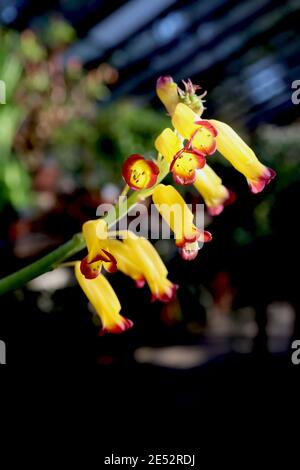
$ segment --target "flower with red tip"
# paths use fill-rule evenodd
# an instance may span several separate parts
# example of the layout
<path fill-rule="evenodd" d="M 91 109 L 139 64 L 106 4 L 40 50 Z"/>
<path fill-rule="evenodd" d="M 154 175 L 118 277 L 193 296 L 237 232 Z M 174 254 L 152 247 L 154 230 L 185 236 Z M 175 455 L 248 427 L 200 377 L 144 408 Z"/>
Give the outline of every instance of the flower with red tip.
<path fill-rule="evenodd" d="M 153 201 L 158 211 L 174 233 L 176 241 L 176 245 L 181 249 L 190 249 L 190 245 L 196 242 L 206 243 L 212 239 L 211 233 L 195 226 L 193 214 L 182 197 L 174 187 L 170 185 L 166 186 L 160 183 L 154 190 L 152 195 Z M 195 249 L 195 245 L 193 245 L 193 249 Z M 185 252 L 181 250 L 181 254 Z"/>
<path fill-rule="evenodd" d="M 108 251 L 107 246 L 108 235 L 107 230 L 107 224 L 102 220 L 96 219 L 98 220 L 90 220 L 83 224 L 83 236 L 86 242 L 88 254 L 80 263 L 80 268 L 82 273 L 86 279 L 94 279 L 100 274 L 102 265 L 103 262 L 110 263 L 112 271 L 116 269 L 116 261 L 112 254 Z"/>
<path fill-rule="evenodd" d="M 123 240 L 124 245 L 129 249 L 131 261 L 140 269 L 152 293 L 152 302 L 156 300 L 163 302 L 169 302 L 174 298 L 178 286 L 174 284 L 167 278 L 168 272 L 164 264 L 159 255 L 151 243 L 143 237 L 139 237 L 131 232 L 127 232 L 127 236 Z"/>
<path fill-rule="evenodd" d="M 185 260 L 187 261 L 191 261 L 195 259 L 197 257 L 199 249 L 199 245 L 197 241 L 196 242 L 190 243 L 186 243 L 183 247 L 179 248 L 179 252 L 181 257 Z"/>
<path fill-rule="evenodd" d="M 275 178 L 276 172 L 272 169 L 267 167 L 260 162 L 252 150 L 230 126 L 222 122 L 215 120 L 209 120 L 218 131 L 218 134 L 216 138 L 218 151 L 240 172 L 246 177 L 250 189 L 252 193 L 258 193 Z"/>
<path fill-rule="evenodd" d="M 188 140 L 188 146 L 189 148 L 199 152 L 203 155 L 207 156 L 213 154 L 216 149 L 216 143 L 217 129 L 208 120 L 199 120 L 199 116 L 186 105 L 182 103 L 177 105 L 172 117 L 172 123 L 175 128 L 183 138 Z"/>
<path fill-rule="evenodd" d="M 75 267 L 75 275 L 81 287 L 100 318 L 102 323 L 102 327 L 100 335 L 107 333 L 115 333 L 113 334 L 121 333 L 132 327 L 134 322 L 120 315 L 121 306 L 117 297 L 113 289 L 105 277 L 101 273 L 96 278 L 88 279 L 81 272 L 80 262 L 76 262 Z"/>
<path fill-rule="evenodd" d="M 156 138 L 155 146 L 158 151 L 166 160 L 170 165 L 170 170 L 172 173 L 173 178 L 176 183 L 183 185 L 193 184 L 196 179 L 196 171 L 204 166 L 206 161 L 204 155 L 199 151 L 191 149 L 189 145 L 184 146 L 178 136 L 171 129 L 167 128 Z"/>
<path fill-rule="evenodd" d="M 206 164 L 205 167 L 198 171 L 196 181 L 194 182 L 194 186 L 202 196 L 204 200 L 208 210 L 209 214 L 213 216 L 219 215 L 223 210 L 225 205 L 227 205 L 231 203 L 235 200 L 235 196 L 233 192 L 229 190 L 222 184 L 222 180 L 208 164 Z"/>
<path fill-rule="evenodd" d="M 113 239 L 108 240 L 108 246 L 110 251 L 113 255 L 116 261 L 117 265 L 117 269 L 134 280 L 138 288 L 142 288 L 145 284 L 145 277 L 141 268 L 132 255 L 130 248 L 123 242 L 119 240 Z M 107 272 L 114 272 L 114 266 L 112 266 L 110 262 L 104 262 L 103 265 Z"/>
<path fill-rule="evenodd" d="M 147 160 L 142 156 L 138 154 L 133 154 L 127 158 L 123 165 L 122 170 L 122 175 L 124 179 L 127 184 L 131 189 L 136 190 L 146 189 L 152 187 L 156 183 L 159 172 L 158 166 L 151 160 Z"/>
<path fill-rule="evenodd" d="M 174 82 L 171 76 L 162 76 L 158 78 L 156 86 L 156 91 L 158 96 L 171 116 L 174 111 L 176 106 L 180 101 L 177 84 Z"/>

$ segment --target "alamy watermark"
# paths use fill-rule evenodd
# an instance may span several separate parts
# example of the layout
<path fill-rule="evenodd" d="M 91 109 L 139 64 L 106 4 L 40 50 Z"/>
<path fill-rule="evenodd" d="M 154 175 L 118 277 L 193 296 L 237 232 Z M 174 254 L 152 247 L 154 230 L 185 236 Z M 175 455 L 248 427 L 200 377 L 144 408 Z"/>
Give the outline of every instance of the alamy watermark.
<path fill-rule="evenodd" d="M 0 365 L 6 364 L 6 345 L 4 341 L 0 340 Z"/>
<path fill-rule="evenodd" d="M 193 205 L 189 204 L 181 205 L 176 203 L 172 204 L 167 204 L 163 203 L 158 205 L 151 204 L 147 205 L 141 202 L 136 204 L 129 209 L 127 207 L 128 201 L 126 196 L 120 196 L 116 205 L 106 203 L 98 205 L 96 215 L 101 218 L 108 215 L 110 220 L 119 220 L 115 226 L 110 228 L 110 238 L 117 237 L 119 232 L 132 232 L 137 235 L 154 240 L 162 239 L 164 240 L 173 238 L 173 231 L 170 227 L 181 228 L 178 231 L 187 237 L 191 235 L 191 224 L 201 231 L 204 230 L 204 204 L 197 204 Z M 98 237 L 101 238 L 101 226 L 97 232 Z M 125 215 L 119 219 L 118 214 L 123 212 Z M 163 213 L 163 219 L 159 216 Z"/>
<path fill-rule="evenodd" d="M 6 86 L 4 81 L 2 80 L 0 80 L 0 104 L 6 104 Z"/>
<path fill-rule="evenodd" d="M 298 105 L 300 102 L 300 80 L 293 80 L 291 88 L 296 91 L 294 91 L 291 96 L 292 103 L 295 105 Z"/>
<path fill-rule="evenodd" d="M 300 340 L 294 340 L 291 346 L 291 348 L 295 351 L 292 353 L 291 360 L 294 365 L 299 365 L 300 363 Z"/>

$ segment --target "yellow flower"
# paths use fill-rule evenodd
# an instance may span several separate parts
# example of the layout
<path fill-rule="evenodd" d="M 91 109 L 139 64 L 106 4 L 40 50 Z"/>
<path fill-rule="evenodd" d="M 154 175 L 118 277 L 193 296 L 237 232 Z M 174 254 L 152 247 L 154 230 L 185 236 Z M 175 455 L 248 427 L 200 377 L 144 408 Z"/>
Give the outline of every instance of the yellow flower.
<path fill-rule="evenodd" d="M 210 155 L 217 149 L 234 167 L 246 177 L 250 188 L 253 193 L 257 193 L 263 190 L 265 186 L 276 176 L 275 172 L 261 163 L 251 149 L 238 135 L 231 127 L 226 124 L 216 120 L 211 119 L 206 121 L 200 120 L 198 115 L 185 104 L 181 103 L 177 105 L 172 117 L 172 121 L 173 125 L 176 129 L 185 139 L 189 139 L 189 148 L 197 150 L 205 155 Z"/>
<path fill-rule="evenodd" d="M 180 102 L 176 107 L 172 117 L 172 123 L 175 128 L 184 139 L 188 139 L 189 143 L 189 147 L 205 155 L 210 155 L 214 153 L 216 149 L 216 139 L 217 131 L 210 121 L 204 120 L 200 120 L 199 116 L 191 109 L 186 105 Z"/>
<path fill-rule="evenodd" d="M 233 192 L 228 190 L 222 183 L 221 179 L 207 163 L 205 167 L 197 172 L 197 176 L 194 185 L 199 192 L 202 196 L 208 209 L 208 212 L 212 215 L 219 215 L 223 211 L 224 205 L 233 202 L 235 196 Z"/>
<path fill-rule="evenodd" d="M 157 252 L 149 241 L 128 231 L 116 232 L 123 240 L 110 239 L 106 224 L 103 220 L 94 220 L 84 223 L 83 230 L 88 249 L 88 256 L 81 261 L 80 266 L 81 272 L 87 280 L 91 280 L 97 278 L 100 274 L 102 264 L 108 272 L 113 272 L 117 269 L 129 276 L 135 281 L 137 287 L 143 287 L 146 280 L 152 293 L 152 300 L 156 299 L 167 302 L 172 299 L 176 291 L 176 286 L 167 279 L 167 270 Z"/>
<path fill-rule="evenodd" d="M 138 154 L 133 154 L 126 159 L 123 165 L 122 170 L 122 175 L 125 181 L 131 189 L 136 190 L 144 189 L 152 187 L 156 183 L 159 172 L 158 166 L 151 160 L 147 160 L 142 156 Z"/>
<path fill-rule="evenodd" d="M 76 262 L 75 267 L 75 275 L 82 289 L 99 316 L 102 323 L 102 329 L 100 334 L 108 333 L 120 333 L 132 327 L 133 324 L 131 320 L 127 319 L 120 315 L 121 306 L 117 297 L 113 289 L 105 277 L 100 273 L 97 278 L 91 279 L 86 279 L 84 275 L 81 273 L 80 262 Z"/>
<path fill-rule="evenodd" d="M 127 232 L 127 236 L 123 240 L 124 245 L 129 249 L 131 261 L 140 269 L 152 293 L 152 301 L 157 300 L 164 302 L 169 302 L 174 296 L 178 287 L 167 279 L 168 272 L 165 266 L 157 252 L 151 243 L 143 237 L 139 237 L 131 232 Z"/>
<path fill-rule="evenodd" d="M 170 76 L 163 76 L 158 78 L 156 87 L 156 91 L 158 96 L 171 116 L 176 106 L 180 102 L 179 97 L 177 89 L 177 85 Z"/>
<path fill-rule="evenodd" d="M 90 220 L 83 224 L 83 234 L 88 250 L 88 255 L 81 261 L 80 268 L 83 275 L 88 279 L 94 279 L 100 274 L 103 261 L 104 262 L 110 262 L 112 267 L 116 264 L 114 257 L 109 252 L 107 249 L 108 238 L 107 225 L 105 221 L 97 219 L 95 220 Z"/>
<path fill-rule="evenodd" d="M 215 120 L 209 120 L 218 131 L 218 134 L 216 138 L 218 151 L 240 172 L 245 176 L 252 192 L 255 193 L 261 192 L 264 188 L 276 175 L 275 171 L 267 167 L 260 162 L 252 150 L 239 136 L 230 126 L 222 122 Z"/>
<path fill-rule="evenodd" d="M 170 185 L 166 186 L 160 183 L 153 191 L 153 201 L 162 217 L 174 232 L 177 246 L 183 248 L 187 245 L 197 241 L 206 242 L 211 240 L 211 234 L 196 227 L 194 223 L 194 216 L 182 197 L 174 187 Z"/>
<path fill-rule="evenodd" d="M 179 184 L 185 185 L 194 183 L 196 176 L 196 170 L 202 168 L 205 164 L 205 157 L 201 154 L 190 149 L 186 146 L 184 146 L 178 136 L 170 128 L 166 128 L 157 138 L 155 142 L 155 146 L 159 153 L 163 155 L 163 156 L 170 165 L 170 169 L 172 173 L 174 181 Z"/>
<path fill-rule="evenodd" d="M 136 262 L 133 258 L 132 253 L 130 247 L 120 240 L 110 239 L 108 243 L 108 247 L 110 251 L 113 255 L 116 261 L 117 265 L 117 269 L 133 279 L 136 283 L 136 287 L 143 287 L 145 283 L 145 278 L 140 266 Z M 115 270 L 111 263 L 104 262 L 103 265 L 106 270 L 110 272 Z"/>

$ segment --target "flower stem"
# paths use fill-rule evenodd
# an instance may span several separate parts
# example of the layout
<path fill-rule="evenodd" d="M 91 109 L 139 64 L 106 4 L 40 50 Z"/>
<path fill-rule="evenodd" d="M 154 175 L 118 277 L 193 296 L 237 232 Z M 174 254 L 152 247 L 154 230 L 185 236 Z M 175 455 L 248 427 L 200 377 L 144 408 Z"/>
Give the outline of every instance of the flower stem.
<path fill-rule="evenodd" d="M 85 242 L 81 233 L 79 233 L 74 235 L 71 239 L 45 256 L 16 272 L 5 277 L 0 280 L 0 296 L 7 292 L 21 287 L 31 280 L 51 270 L 56 268 L 67 259 L 79 252 L 85 248 Z M 151 193 L 153 188 L 138 191 L 134 191 L 124 202 L 124 198 L 120 198 L 118 203 L 104 218 L 109 228 L 116 224 L 116 222 L 126 215 L 131 208 L 141 199 L 148 197 Z M 168 169 L 160 172 L 161 173 L 156 184 L 162 181 L 168 172 Z M 122 192 L 122 196 L 126 195 Z"/>
<path fill-rule="evenodd" d="M 70 240 L 40 259 L 12 274 L 0 280 L 0 295 L 1 295 L 11 290 L 17 289 L 34 278 L 56 267 L 61 262 L 80 251 L 86 246 L 81 233 L 80 233 L 73 236 Z"/>
<path fill-rule="evenodd" d="M 120 195 L 121 197 L 123 196 L 127 196 L 127 195 L 129 191 L 130 187 L 126 184 L 123 189 Z"/>

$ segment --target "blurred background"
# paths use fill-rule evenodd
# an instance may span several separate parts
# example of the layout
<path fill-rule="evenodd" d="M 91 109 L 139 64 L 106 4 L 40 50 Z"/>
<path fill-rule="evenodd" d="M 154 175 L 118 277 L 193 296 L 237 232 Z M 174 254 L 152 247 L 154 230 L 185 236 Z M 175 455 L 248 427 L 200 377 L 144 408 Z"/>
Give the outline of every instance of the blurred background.
<path fill-rule="evenodd" d="M 136 290 L 132 281 L 119 273 L 108 277 L 122 302 L 123 314 L 134 321 L 135 327 L 123 335 L 98 337 L 99 324 L 68 267 L 34 280 L 22 289 L 1 297 L 0 338 L 7 341 L 7 362 L 33 364 L 98 365 L 99 374 L 108 379 L 124 373 L 133 384 L 147 381 L 160 388 L 170 385 L 174 394 L 162 397 L 162 405 L 170 409 L 198 411 L 219 378 L 238 376 L 255 380 L 266 372 L 281 379 L 294 367 L 291 363 L 291 341 L 300 337 L 299 325 L 298 248 L 299 151 L 300 137 L 299 107 L 292 102 L 292 82 L 300 78 L 299 1 L 243 0 L 178 1 L 174 0 L 129 1 L 67 0 L 38 2 L 31 0 L 0 0 L 0 79 L 6 83 L 6 103 L 0 105 L 0 275 L 5 275 L 31 262 L 71 237 L 87 219 L 94 218 L 98 203 L 114 200 L 121 188 L 120 165 L 131 152 L 154 156 L 153 139 L 170 122 L 154 93 L 156 80 L 160 75 L 172 75 L 177 82 L 189 78 L 208 92 L 205 117 L 219 119 L 232 125 L 252 146 L 263 163 L 275 169 L 278 176 L 261 194 L 251 195 L 242 176 L 218 156 L 213 158 L 213 167 L 222 177 L 225 185 L 237 194 L 237 200 L 218 217 L 206 217 L 207 227 L 215 236 L 192 263 L 182 261 L 172 241 L 159 241 L 154 244 L 168 266 L 170 279 L 180 285 L 177 298 L 170 304 L 150 304 L 150 294 L 146 289 Z M 189 202 L 201 202 L 201 197 L 188 187 L 184 193 Z"/>

